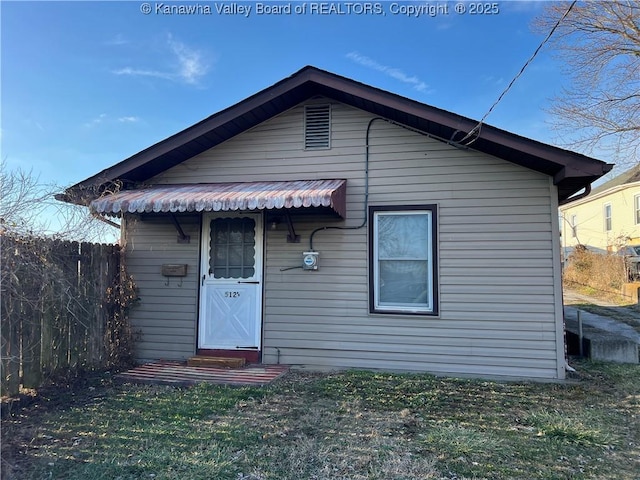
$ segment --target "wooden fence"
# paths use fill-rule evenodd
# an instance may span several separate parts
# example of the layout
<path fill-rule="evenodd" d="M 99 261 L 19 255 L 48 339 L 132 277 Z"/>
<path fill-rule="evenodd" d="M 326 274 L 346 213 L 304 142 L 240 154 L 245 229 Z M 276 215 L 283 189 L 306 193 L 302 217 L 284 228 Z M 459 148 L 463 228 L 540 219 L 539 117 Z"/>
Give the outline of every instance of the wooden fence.
<path fill-rule="evenodd" d="M 111 351 L 113 339 L 119 335 L 113 332 L 114 324 L 111 317 L 117 314 L 112 297 L 121 280 L 120 250 L 118 246 L 1 235 L 0 239 L 1 267 L 1 375 L 2 396 L 18 394 L 20 387 L 36 388 L 51 379 L 79 370 L 109 367 L 114 357 Z"/>

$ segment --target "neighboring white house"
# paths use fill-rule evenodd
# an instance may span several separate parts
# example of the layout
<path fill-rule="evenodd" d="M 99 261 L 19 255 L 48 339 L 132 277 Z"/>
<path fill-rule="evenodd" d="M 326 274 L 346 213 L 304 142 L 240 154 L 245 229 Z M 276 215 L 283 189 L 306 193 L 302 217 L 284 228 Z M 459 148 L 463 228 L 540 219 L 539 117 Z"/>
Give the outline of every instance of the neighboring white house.
<path fill-rule="evenodd" d="M 562 238 L 562 246 L 567 251 L 580 244 L 585 246 L 594 251 L 613 252 L 626 245 L 640 245 L 640 165 L 637 165 L 624 172 L 594 189 L 585 197 L 561 206 L 559 210 L 561 218 Z"/>
<path fill-rule="evenodd" d="M 240 356 L 254 362 L 291 364 L 315 368 L 367 368 L 465 375 L 558 379 L 566 376 L 558 216 L 558 205 L 610 170 L 609 164 L 484 125 L 479 134 L 459 143 L 478 122 L 312 67 L 307 68 L 67 189 L 64 200 L 89 206 L 97 214 L 122 217 L 126 264 L 139 289 L 140 304 L 131 310 L 132 327 L 142 335 L 137 347 L 138 360 L 170 359 L 182 360 L 197 354 Z"/>

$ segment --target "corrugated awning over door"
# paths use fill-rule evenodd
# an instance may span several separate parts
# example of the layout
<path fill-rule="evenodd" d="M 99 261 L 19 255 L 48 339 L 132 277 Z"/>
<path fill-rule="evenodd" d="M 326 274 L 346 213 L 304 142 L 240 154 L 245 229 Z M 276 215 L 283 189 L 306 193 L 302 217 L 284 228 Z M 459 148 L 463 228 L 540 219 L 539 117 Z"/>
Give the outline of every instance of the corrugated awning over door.
<path fill-rule="evenodd" d="M 214 211 L 230 211 L 293 208 L 328 207 L 342 217 L 346 218 L 346 180 L 328 180 L 286 181 L 176 185 L 155 185 L 133 190 L 125 190 L 96 199 L 90 202 L 90 207 L 93 212 L 114 216 L 124 213 L 172 213 Z"/>

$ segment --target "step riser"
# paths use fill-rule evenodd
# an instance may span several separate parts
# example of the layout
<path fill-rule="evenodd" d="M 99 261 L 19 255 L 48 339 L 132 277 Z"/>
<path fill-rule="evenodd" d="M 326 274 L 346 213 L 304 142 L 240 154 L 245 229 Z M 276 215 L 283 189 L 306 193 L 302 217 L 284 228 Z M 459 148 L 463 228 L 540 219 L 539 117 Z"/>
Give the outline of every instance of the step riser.
<path fill-rule="evenodd" d="M 245 366 L 246 362 L 244 358 L 209 357 L 203 356 L 196 356 L 188 359 L 187 364 L 188 366 L 197 367 L 236 368 L 240 368 Z"/>

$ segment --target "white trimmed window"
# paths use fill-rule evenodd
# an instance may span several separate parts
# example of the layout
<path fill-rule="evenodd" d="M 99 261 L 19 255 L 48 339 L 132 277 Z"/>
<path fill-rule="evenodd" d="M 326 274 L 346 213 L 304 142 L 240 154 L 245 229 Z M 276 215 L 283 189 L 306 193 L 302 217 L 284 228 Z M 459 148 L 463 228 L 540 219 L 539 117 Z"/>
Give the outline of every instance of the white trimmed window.
<path fill-rule="evenodd" d="M 435 277 L 436 267 L 436 205 L 409 207 L 370 207 L 370 254 L 371 264 L 370 287 L 370 312 L 377 313 L 426 314 L 437 315 L 437 290 Z"/>
<path fill-rule="evenodd" d="M 635 220 L 635 224 L 640 224 L 640 195 L 636 195 L 634 198 L 634 206 Z"/>
<path fill-rule="evenodd" d="M 605 231 L 611 231 L 612 229 L 612 209 L 611 204 L 605 204 L 604 207 L 604 227 Z"/>

